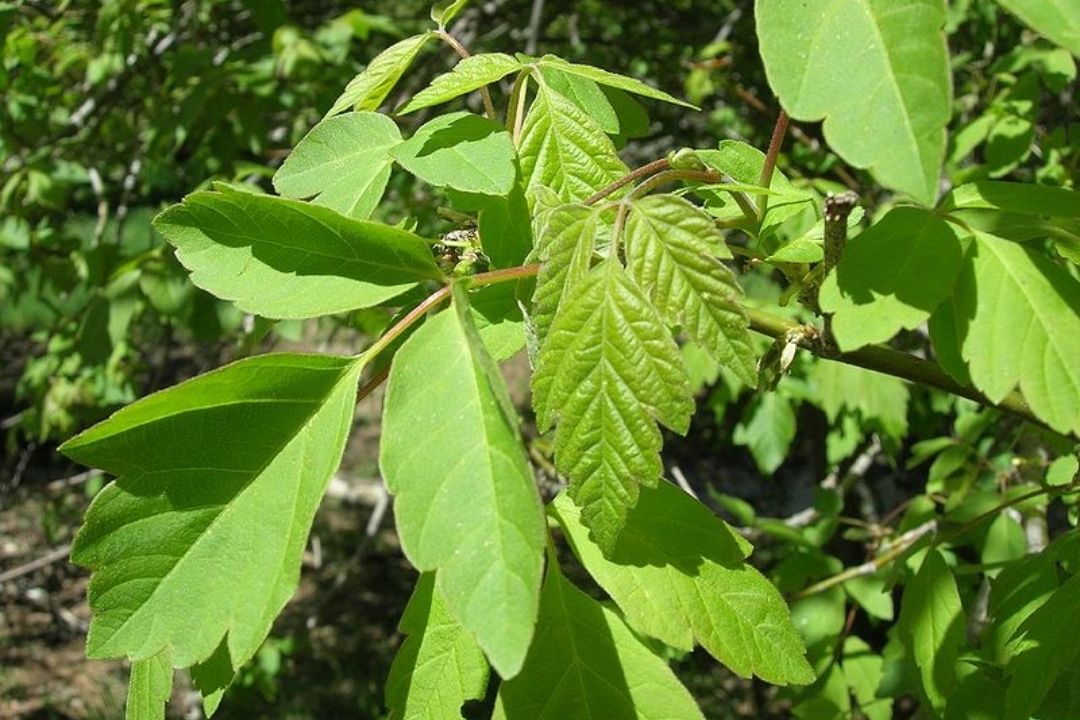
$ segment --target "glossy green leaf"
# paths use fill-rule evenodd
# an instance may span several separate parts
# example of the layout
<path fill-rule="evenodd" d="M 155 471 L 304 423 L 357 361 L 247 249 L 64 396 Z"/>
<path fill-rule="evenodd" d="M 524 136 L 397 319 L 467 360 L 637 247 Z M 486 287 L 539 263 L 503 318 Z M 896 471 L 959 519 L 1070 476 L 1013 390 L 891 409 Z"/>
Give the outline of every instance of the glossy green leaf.
<path fill-rule="evenodd" d="M 389 47 L 370 61 L 366 68 L 350 81 L 341 95 L 332 106 L 327 116 L 335 115 L 347 110 L 377 110 L 391 91 L 406 72 L 427 41 L 435 35 L 431 32 L 425 32 L 402 40 Z"/>
<path fill-rule="evenodd" d="M 902 329 L 912 329 L 923 323 L 951 291 L 961 267 L 963 256 L 961 240 L 952 226 L 931 213 L 918 208 L 901 207 L 894 209 L 872 227 L 848 242 L 838 265 L 820 287 L 821 309 L 833 314 L 832 331 L 841 350 L 849 351 L 868 344 L 886 342 Z"/>
<path fill-rule="evenodd" d="M 570 100 L 550 89 L 541 86 L 524 119 L 518 150 L 525 185 L 532 204 L 536 193 L 535 186 L 542 186 L 552 189 L 562 201 L 568 203 L 580 201 L 626 174 L 629 170 L 617 155 L 612 141 L 594 119 Z"/>
<path fill-rule="evenodd" d="M 138 664 L 168 649 L 175 668 L 203 662 L 219 649 L 231 673 L 252 657 L 265 638 L 275 617 L 294 592 L 310 525 L 323 492 L 339 462 L 351 422 L 361 360 L 340 357 L 279 354 L 246 359 L 142 399 L 64 444 L 60 450 L 79 462 L 119 476 L 95 497 L 73 546 L 72 561 L 92 570 L 89 596 L 93 617 L 86 645 L 89 657 L 127 657 Z M 158 676 L 151 665 L 139 670 Z"/>
<path fill-rule="evenodd" d="M 507 196 L 514 187 L 517 174 L 514 149 L 508 132 L 499 124 L 467 112 L 458 112 L 437 117 L 419 128 L 413 137 L 391 150 L 392 157 L 404 168 L 432 185 L 451 188 L 463 192 L 497 196 Z"/>
<path fill-rule="evenodd" d="M 1065 188 L 1025 183 L 985 180 L 956 187 L 941 202 L 941 208 L 948 211 L 963 210 L 996 210 L 1028 216 L 1032 215 L 1054 217 L 1080 217 L 1080 192 Z"/>
<path fill-rule="evenodd" d="M 390 176 L 392 161 L 388 151 L 402 141 L 396 125 L 387 116 L 372 112 L 351 112 L 326 119 L 314 127 L 297 145 L 274 176 L 273 183 L 278 193 L 286 197 L 308 199 L 356 219 L 367 219 L 381 200 Z"/>
<path fill-rule="evenodd" d="M 796 433 L 796 419 L 794 407 L 788 398 L 776 392 L 765 392 L 756 396 L 735 428 L 732 438 L 733 444 L 748 447 L 761 474 L 768 476 L 773 474 L 785 460 Z"/>
<path fill-rule="evenodd" d="M 646 292 L 655 306 L 670 324 L 681 326 L 695 342 L 752 388 L 757 383 L 756 355 L 749 333 L 749 320 L 739 304 L 743 294 L 733 274 L 720 260 L 731 256 L 722 235 L 709 215 L 684 199 L 668 195 L 654 195 L 634 202 L 627 218 L 624 233 L 628 272 Z"/>
<path fill-rule="evenodd" d="M 402 617 L 399 628 L 407 637 L 396 654 L 386 682 L 385 694 L 391 720 L 428 720 L 432 718 L 461 718 L 461 706 L 467 701 L 482 699 L 487 689 L 489 670 L 484 655 L 469 632 L 452 618 L 435 586 L 434 574 L 426 573 L 420 577 Z"/>
<path fill-rule="evenodd" d="M 384 411 L 380 464 L 389 491 L 395 495 L 395 515 L 402 548 L 412 564 L 423 571 L 438 570 L 435 583 L 451 616 L 469 631 L 502 677 L 513 677 L 520 668 L 534 633 L 541 580 L 545 529 L 540 500 L 520 443 L 517 418 L 496 365 L 485 351 L 471 319 L 465 291 L 456 286 L 452 308 L 426 321 L 399 350 L 391 370 Z"/>
<path fill-rule="evenodd" d="M 898 624 L 899 632 L 913 658 L 921 676 L 923 689 L 934 708 L 940 711 L 944 706 L 955 680 L 955 665 L 959 650 L 965 642 L 964 616 L 955 580 L 946 562 L 937 550 L 929 549 L 918 571 L 905 587 Z"/>
<path fill-rule="evenodd" d="M 597 239 L 600 218 L 598 210 L 580 205 L 563 205 L 552 211 L 548 216 L 537 245 L 537 252 L 541 265 L 535 287 L 531 317 L 533 332 L 539 345 L 545 340 L 559 308 L 571 298 L 588 273 Z"/>
<path fill-rule="evenodd" d="M 1072 576 L 1019 626 L 1005 649 L 1010 659 L 1006 667 L 1006 675 L 1009 681 L 1003 720 L 1025 720 L 1037 709 L 1059 675 L 1067 669 L 1071 669 L 1080 657 L 1080 646 L 1072 631 L 1080 614 L 1080 574 Z"/>
<path fill-rule="evenodd" d="M 521 673 L 500 686 L 492 720 L 561 720 L 581 718 L 591 720 L 633 718 L 640 720 L 703 720 L 693 699 L 664 661 L 643 643 L 614 611 L 597 602 L 572 585 L 552 566 L 543 587 L 540 618 L 535 639 Z"/>
<path fill-rule="evenodd" d="M 927 205 L 934 204 L 946 143 L 945 127 L 951 116 L 951 78 L 943 27 L 946 21 L 944 0 L 909 0 L 899 5 L 893 0 L 829 0 L 817 3 L 793 4 L 785 0 L 755 0 L 755 15 L 759 45 L 769 83 L 791 117 L 803 121 L 824 120 L 824 135 L 830 146 L 851 165 L 870 169 L 883 184 L 907 193 Z"/>
<path fill-rule="evenodd" d="M 406 291 L 422 279 L 441 277 L 427 241 L 409 232 L 377 223 L 347 218 L 329 209 L 294 200 L 223 189 L 217 192 L 196 192 L 158 215 L 153 224 L 176 249 L 177 258 L 190 271 L 193 284 L 223 299 L 234 301 L 241 310 L 275 319 L 312 317 L 380 304 Z"/>
<path fill-rule="evenodd" d="M 682 651 L 692 651 L 695 641 L 734 672 L 745 677 L 756 675 L 773 684 L 808 684 L 815 678 L 804 658 L 805 650 L 780 594 L 772 584 L 746 561 L 751 546 L 705 506 L 668 482 L 661 482 L 657 487 L 642 489 L 638 503 L 630 512 L 612 554 L 607 559 L 589 539 L 579 511 L 564 493 L 550 507 L 585 569 L 619 605 L 629 626 Z"/>
<path fill-rule="evenodd" d="M 1073 0 L 997 0 L 999 4 L 1041 34 L 1080 57 L 1080 9 Z"/>
<path fill-rule="evenodd" d="M 171 697 L 174 673 L 169 650 L 165 649 L 157 655 L 132 663 L 125 714 L 125 720 L 165 720 L 165 707 Z"/>
<path fill-rule="evenodd" d="M 398 110 L 397 114 L 402 115 L 443 103 L 500 80 L 507 75 L 522 69 L 523 65 L 512 56 L 501 53 L 485 53 L 470 56 L 457 63 L 451 71 L 435 78 L 429 86 L 415 95 L 411 100 Z"/>
<path fill-rule="evenodd" d="M 609 553 L 630 509 L 636 504 L 639 485 L 655 486 L 662 470 L 659 454 L 662 440 L 654 419 L 679 432 L 686 432 L 693 409 L 685 366 L 667 327 L 639 288 L 615 261 L 608 260 L 593 268 L 576 289 L 574 298 L 561 308 L 541 349 L 533 382 L 533 402 L 541 432 L 547 430 L 558 416 L 555 438 L 556 466 L 570 480 L 569 494 L 582 509 L 582 516 L 595 541 Z"/>
<path fill-rule="evenodd" d="M 588 65 L 571 63 L 552 55 L 546 55 L 536 63 L 539 67 L 550 66 L 561 72 L 589 79 L 599 84 L 619 89 L 634 94 L 697 110 L 695 106 L 648 85 L 635 78 L 621 75 Z"/>
<path fill-rule="evenodd" d="M 994 402 L 998 402 L 1018 386 L 1034 413 L 1059 432 L 1080 433 L 1080 345 L 1080 282 L 1035 250 L 987 234 L 977 233 L 956 286 L 954 315 L 962 357 L 967 363 L 973 384 Z"/>

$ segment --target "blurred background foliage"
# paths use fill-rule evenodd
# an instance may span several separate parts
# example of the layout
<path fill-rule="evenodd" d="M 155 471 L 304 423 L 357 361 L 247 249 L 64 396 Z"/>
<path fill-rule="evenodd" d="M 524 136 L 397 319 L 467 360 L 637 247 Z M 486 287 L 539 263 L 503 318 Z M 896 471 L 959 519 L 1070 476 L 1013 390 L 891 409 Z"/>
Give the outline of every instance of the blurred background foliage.
<path fill-rule="evenodd" d="M 55 444 L 141 395 L 268 346 L 354 347 L 390 320 L 377 310 L 302 324 L 250 318 L 193 286 L 149 221 L 162 207 L 215 180 L 269 192 L 272 172 L 372 56 L 399 39 L 428 26 L 428 3 L 420 0 L 59 0 L 6 0 L 0 8 L 0 510 L 18 500 L 20 483 L 73 471 L 50 453 Z M 799 358 L 777 393 L 754 396 L 688 344 L 685 349 L 703 408 L 688 439 L 669 438 L 666 462 L 680 466 L 729 517 L 792 546 L 762 557 L 779 561 L 775 576 L 785 590 L 834 571 L 839 551 L 822 549 L 837 534 L 835 499 L 815 495 L 816 484 L 841 462 L 873 448 L 876 466 L 892 478 L 878 506 L 902 508 L 901 523 L 916 524 L 919 493 L 954 492 L 959 513 L 970 494 L 1043 472 L 1048 452 L 1068 446 L 964 401 L 844 366 Z M 647 130 L 622 150 L 631 168 L 683 147 L 712 147 L 725 138 L 766 148 L 778 107 L 767 87 L 756 46 L 751 0 L 476 0 L 450 28 L 470 50 L 555 54 L 643 79 L 702 107 L 699 113 L 650 102 Z M 947 183 L 991 177 L 1075 186 L 1080 156 L 1074 58 L 1037 37 L 986 0 L 951 1 L 947 29 L 955 72 Z M 351 639 L 337 660 L 329 650 L 293 674 L 332 692 L 343 674 L 352 678 L 322 707 L 305 700 L 304 687 L 284 691 L 277 678 L 293 657 L 307 653 L 303 621 L 286 613 L 287 633 L 269 641 L 223 711 L 236 717 L 261 716 L 273 702 L 291 717 L 332 716 L 337 711 L 379 717 L 381 673 L 393 651 L 386 645 L 411 580 L 400 558 L 387 568 L 366 571 L 367 581 L 395 588 L 389 608 L 371 597 L 360 602 L 383 626 L 382 632 Z M 792 127 L 778 167 L 815 198 L 847 186 L 859 191 L 871 217 L 890 205 L 867 175 L 843 165 L 825 146 L 818 125 Z M 765 712 L 766 700 L 708 664 L 684 657 L 680 667 L 711 718 Z M 375 218 L 391 223 L 411 217 L 430 235 L 440 230 L 431 189 L 400 173 Z M 456 61 L 449 50 L 427 49 L 388 103 L 394 107 Z M 40 523 L 49 542 L 64 539 L 63 522 L 76 524 L 86 497 L 43 507 Z M 742 278 L 752 303 L 775 303 L 782 290 L 775 277 L 747 265 Z M 771 525 L 758 517 L 792 512 L 817 499 L 820 518 L 797 530 Z M 845 619 L 842 593 L 838 604 L 803 614 L 827 625 Z M 903 349 L 925 352 L 927 337 L 915 331 L 901 338 Z M 845 530 L 849 557 L 866 538 L 866 527 Z M 792 219 L 784 231 L 795 236 L 812 230 L 812 216 Z M 401 120 L 405 134 L 431 117 L 422 111 Z M 342 664 L 366 653 L 363 670 Z M 478 110 L 475 97 L 457 102 Z"/>

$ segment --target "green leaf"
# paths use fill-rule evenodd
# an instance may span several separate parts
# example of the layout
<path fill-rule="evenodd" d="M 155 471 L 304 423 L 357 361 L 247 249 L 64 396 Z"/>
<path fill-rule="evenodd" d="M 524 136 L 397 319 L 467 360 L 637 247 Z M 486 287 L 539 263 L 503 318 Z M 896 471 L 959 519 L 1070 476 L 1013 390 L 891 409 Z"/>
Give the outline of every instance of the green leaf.
<path fill-rule="evenodd" d="M 963 246 L 953 227 L 930 212 L 914 207 L 900 207 L 894 209 L 872 227 L 848 242 L 840 261 L 821 286 L 820 301 L 822 309 L 833 314 L 833 332 L 840 350 L 849 351 L 868 344 L 886 342 L 902 329 L 912 329 L 924 323 L 936 308 L 950 293 L 959 273 L 963 258 Z"/>
<path fill-rule="evenodd" d="M 894 618 L 894 607 L 892 594 L 882 578 L 876 574 L 854 578 L 844 583 L 844 588 L 853 599 L 872 617 L 891 622 Z"/>
<path fill-rule="evenodd" d="M 981 645 L 990 661 L 999 665 L 1005 665 L 1011 656 L 1010 641 L 1020 627 L 1035 610 L 1042 606 L 1058 587 L 1057 571 L 1054 560 L 1049 551 L 1025 557 L 1004 567 L 992 581 L 989 608 L 990 623 L 981 640 Z"/>
<path fill-rule="evenodd" d="M 420 109 L 440 104 L 500 80 L 507 75 L 522 69 L 524 65 L 512 56 L 501 53 L 484 53 L 470 56 L 459 61 L 450 72 L 440 75 L 426 88 L 417 94 L 405 105 L 397 111 L 397 115 L 404 115 Z"/>
<path fill-rule="evenodd" d="M 942 201 L 940 208 L 947 211 L 989 209 L 1021 214 L 1027 216 L 1031 215 L 1055 217 L 1080 217 L 1080 193 L 1064 188 L 1033 184 L 986 180 L 960 186 L 951 191 Z"/>
<path fill-rule="evenodd" d="M 907 412 L 909 393 L 904 382 L 894 377 L 840 363 L 819 360 L 814 363 L 809 374 L 809 380 L 813 391 L 809 399 L 823 410 L 831 423 L 835 422 L 844 408 L 859 413 L 864 423 L 876 424 L 891 437 L 902 438 L 906 436 L 908 427 Z"/>
<path fill-rule="evenodd" d="M 976 232 L 954 292 L 954 316 L 962 354 L 974 385 L 993 402 L 999 402 L 1018 385 L 1033 412 L 1054 429 L 1064 433 L 1080 433 L 1080 348 L 1080 283 L 1061 268 L 1031 249 L 990 235 Z"/>
<path fill-rule="evenodd" d="M 484 655 L 471 636 L 448 612 L 439 593 L 435 592 L 434 574 L 426 573 L 420 577 L 402 617 L 399 628 L 407 637 L 395 656 L 385 687 L 385 694 L 391 720 L 427 720 L 431 718 L 461 718 L 461 705 L 467 701 L 482 699 L 487 689 L 489 671 Z"/>
<path fill-rule="evenodd" d="M 613 73 L 592 66 L 572 63 L 566 61 L 553 55 L 546 55 L 535 63 L 540 68 L 550 66 L 563 73 L 577 76 L 591 80 L 598 84 L 619 89 L 630 93 L 697 110 L 697 107 L 650 86 L 637 79 Z"/>
<path fill-rule="evenodd" d="M 407 70 L 428 40 L 436 35 L 431 32 L 425 32 L 402 40 L 389 47 L 371 60 L 367 67 L 350 81 L 343 92 L 328 112 L 327 116 L 335 115 L 349 109 L 362 110 L 377 110 L 387 96 Z"/>
<path fill-rule="evenodd" d="M 923 689 L 934 708 L 941 711 L 955 681 L 955 666 L 959 651 L 965 640 L 964 615 L 953 574 L 937 549 L 929 549 L 918 571 L 905 588 L 898 623 L 899 632 L 913 658 L 921 676 Z"/>
<path fill-rule="evenodd" d="M 507 197 L 460 193 L 453 190 L 450 194 L 452 203 L 459 209 L 477 211 L 477 225 L 481 246 L 495 268 L 509 268 L 524 264 L 533 246 L 532 224 L 529 205 L 520 182 L 516 182 Z"/>
<path fill-rule="evenodd" d="M 815 678 L 804 658 L 805 650 L 782 598 L 774 586 L 745 560 L 752 548 L 709 509 L 666 481 L 641 491 L 639 502 L 629 513 L 613 553 L 607 559 L 589 539 L 578 510 L 564 493 L 551 506 L 575 553 L 588 572 L 619 605 L 628 624 L 637 631 L 688 653 L 696 642 L 733 671 L 746 678 L 754 674 L 773 684 L 808 684 Z"/>
<path fill-rule="evenodd" d="M 421 126 L 411 138 L 390 151 L 391 156 L 408 171 L 432 185 L 451 188 L 464 192 L 506 197 L 514 187 L 517 176 L 514 148 L 508 132 L 499 124 L 467 112 L 458 112 L 440 116 Z"/>
<path fill-rule="evenodd" d="M 523 348 L 526 342 L 524 319 L 516 294 L 516 286 L 512 283 L 498 283 L 479 288 L 470 297 L 470 313 L 486 350 L 496 362 L 507 360 Z"/>
<path fill-rule="evenodd" d="M 158 215 L 153 224 L 176 249 L 177 258 L 190 271 L 193 284 L 223 299 L 234 301 L 241 310 L 276 319 L 313 317 L 380 304 L 406 291 L 422 279 L 441 277 L 427 241 L 409 232 L 385 225 L 347 218 L 331 210 L 299 201 L 263 195 L 224 190 L 217 192 L 197 191 Z"/>
<path fill-rule="evenodd" d="M 1008 682 L 1004 720 L 1025 720 L 1037 709 L 1059 675 L 1074 666 L 1080 655 L 1080 644 L 1076 640 L 1073 630 L 1080 615 L 1080 573 L 1070 578 L 1021 624 L 1009 641 L 1006 650 L 1010 658 L 1006 670 Z"/>
<path fill-rule="evenodd" d="M 846 679 L 839 664 L 827 667 L 819 681 L 800 696 L 800 702 L 791 708 L 792 715 L 800 720 L 834 720 L 840 718 L 848 718 L 852 716 L 851 699 Z"/>
<path fill-rule="evenodd" d="M 554 441 L 556 465 L 570 480 L 569 494 L 582 509 L 582 517 L 604 552 L 611 552 L 628 511 L 637 501 L 638 485 L 655 486 L 662 470 L 659 453 L 663 441 L 653 418 L 679 433 L 686 431 L 693 408 L 685 366 L 670 333 L 645 296 L 615 261 L 608 260 L 593 268 L 576 289 L 574 298 L 561 308 L 541 349 L 533 382 L 534 403 L 541 433 L 550 428 L 556 416 L 560 417 Z"/>
<path fill-rule="evenodd" d="M 165 707 L 171 697 L 173 681 L 173 670 L 169 650 L 165 649 L 157 655 L 132 663 L 125 715 L 126 720 L 165 720 Z"/>
<path fill-rule="evenodd" d="M 357 219 L 367 219 L 380 201 L 390 176 L 392 161 L 388 151 L 401 142 L 400 131 L 390 118 L 374 112 L 351 112 L 326 119 L 314 127 L 293 150 L 273 178 L 274 188 L 283 196 L 301 199 L 311 198 L 315 202 Z"/>
<path fill-rule="evenodd" d="M 999 4 L 1037 32 L 1080 57 L 1080 10 L 1072 0 L 998 0 Z"/>
<path fill-rule="evenodd" d="M 749 333 L 749 320 L 739 304 L 743 293 L 733 274 L 719 259 L 731 257 L 722 235 L 709 215 L 684 199 L 668 195 L 655 195 L 634 202 L 627 218 L 624 232 L 628 272 L 647 293 L 655 306 L 669 323 L 680 325 L 694 341 L 748 385 L 755 386 L 757 378 L 755 351 Z"/>
<path fill-rule="evenodd" d="M 93 616 L 86 647 L 89 658 L 125 657 L 140 663 L 168 649 L 174 667 L 184 667 L 207 660 L 220 646 L 233 673 L 256 653 L 278 613 L 294 592 L 299 576 L 301 556 L 317 505 L 341 456 L 351 423 L 357 378 L 364 361 L 330 356 L 278 354 L 245 359 L 140 400 L 64 444 L 60 450 L 76 461 L 119 476 L 95 497 L 72 549 L 72 561 L 93 571 L 88 593 Z"/>
<path fill-rule="evenodd" d="M 789 399 L 775 392 L 766 392 L 757 395 L 749 406 L 735 429 L 732 440 L 733 444 L 748 447 L 762 475 L 771 476 L 785 459 L 796 434 L 796 418 L 794 409 Z"/>
<path fill-rule="evenodd" d="M 883 185 L 905 192 L 928 206 L 934 202 L 946 146 L 945 127 L 951 116 L 951 78 L 944 32 L 945 4 L 940 0 L 911 0 L 899 5 L 893 0 L 840 0 L 794 5 L 786 0 L 755 0 L 755 16 L 760 49 L 769 83 L 792 118 L 804 121 L 824 120 L 824 134 L 830 146 L 850 164 L 871 170 Z"/>
<path fill-rule="evenodd" d="M 1059 487 L 1068 485 L 1073 482 L 1080 467 L 1080 463 L 1076 455 L 1067 455 L 1058 458 L 1051 464 L 1046 473 L 1046 484 L 1052 487 Z"/>
<path fill-rule="evenodd" d="M 628 173 L 627 167 L 618 157 L 611 140 L 595 120 L 571 101 L 551 89 L 541 86 L 524 119 L 518 150 L 526 190 L 531 204 L 535 203 L 536 185 L 552 189 L 564 203 L 578 202 Z"/>
<path fill-rule="evenodd" d="M 502 677 L 513 677 L 520 668 L 533 635 L 539 599 L 545 538 L 545 526 L 539 497 L 519 440 L 518 422 L 497 367 L 485 351 L 471 319 L 465 291 L 455 285 L 453 308 L 426 321 L 401 347 L 392 366 L 385 404 L 380 464 L 389 491 L 395 495 L 395 515 L 402 548 L 412 564 L 423 571 L 438 570 L 435 582 L 450 614 L 469 631 Z"/>
<path fill-rule="evenodd" d="M 561 71 L 551 65 L 540 65 L 539 70 L 546 86 L 573 102 L 599 125 L 608 135 L 617 135 L 620 131 L 620 119 L 611 102 L 597 83 L 587 78 Z"/>
<path fill-rule="evenodd" d="M 645 645 L 614 611 L 600 604 L 569 583 L 552 563 L 543 589 L 536 638 L 521 673 L 500 686 L 493 719 L 524 718 L 531 720 L 565 720 L 569 718 L 636 718 L 640 720 L 704 719 L 693 699 L 664 661 Z"/>
<path fill-rule="evenodd" d="M 874 653 L 864 640 L 857 637 L 847 637 L 844 642 L 842 669 L 843 675 L 863 715 L 869 720 L 890 720 L 893 716 L 892 708 L 893 702 L 890 697 L 877 697 L 877 692 L 883 676 L 883 660 L 881 656 Z"/>
<path fill-rule="evenodd" d="M 430 14 L 432 21 L 436 23 L 442 28 L 448 25 L 467 4 L 470 0 L 442 0 L 441 2 L 437 2 L 431 7 Z"/>
<path fill-rule="evenodd" d="M 598 234 L 600 214 L 596 209 L 580 205 L 563 205 L 552 211 L 548 216 L 537 244 L 537 254 L 541 264 L 533 297 L 533 307 L 531 315 L 532 329 L 538 344 L 542 345 L 547 336 L 558 309 L 574 295 L 588 273 Z"/>

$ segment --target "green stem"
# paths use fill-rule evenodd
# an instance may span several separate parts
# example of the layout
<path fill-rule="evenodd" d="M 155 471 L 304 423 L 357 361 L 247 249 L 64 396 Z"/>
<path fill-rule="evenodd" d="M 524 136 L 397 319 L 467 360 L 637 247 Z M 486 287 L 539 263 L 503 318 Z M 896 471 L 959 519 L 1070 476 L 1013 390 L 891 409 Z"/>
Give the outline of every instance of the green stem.
<path fill-rule="evenodd" d="M 957 382 L 935 363 L 881 345 L 869 345 L 852 352 L 837 354 L 820 342 L 816 342 L 810 338 L 815 333 L 793 332 L 803 330 L 807 326 L 751 308 L 745 308 L 750 321 L 751 329 L 759 333 L 775 338 L 794 336 L 807 336 L 799 341 L 800 346 L 821 357 L 879 372 L 912 382 L 930 386 L 993 408 L 1009 413 L 1046 429 L 1051 429 L 1032 412 L 1023 396 L 1014 391 L 1008 395 L 999 403 L 992 402 L 977 390 Z"/>
<path fill-rule="evenodd" d="M 528 80 L 531 70 L 527 68 L 516 76 L 508 102 L 506 126 L 511 133 L 512 140 L 515 147 L 519 145 L 525 110 L 525 105 L 528 93 Z"/>
<path fill-rule="evenodd" d="M 467 59 L 470 55 L 469 51 L 460 42 L 444 29 L 441 28 L 436 31 L 437 35 L 452 48 L 453 48 L 462 59 Z M 488 88 L 486 85 L 479 88 L 485 109 L 485 112 L 489 119 L 497 122 L 497 116 L 491 96 Z"/>

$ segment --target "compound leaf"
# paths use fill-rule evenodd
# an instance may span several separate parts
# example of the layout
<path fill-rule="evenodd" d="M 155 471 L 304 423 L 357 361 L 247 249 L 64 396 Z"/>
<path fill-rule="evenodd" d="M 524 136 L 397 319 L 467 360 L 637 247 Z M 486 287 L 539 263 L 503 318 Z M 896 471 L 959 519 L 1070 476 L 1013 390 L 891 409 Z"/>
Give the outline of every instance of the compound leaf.
<path fill-rule="evenodd" d="M 849 351 L 868 344 L 887 341 L 902 329 L 912 329 L 925 322 L 941 302 L 950 294 L 960 270 L 963 258 L 963 246 L 953 227 L 932 213 L 918 208 L 900 207 L 892 210 L 876 224 L 849 242 L 834 272 L 827 277 L 821 287 L 820 300 L 822 309 L 833 314 L 833 332 L 840 350 Z"/>
<path fill-rule="evenodd" d="M 431 718 L 461 718 L 461 706 L 468 700 L 482 699 L 487 687 L 489 671 L 484 655 L 469 632 L 451 617 L 439 593 L 435 592 L 434 574 L 425 573 L 419 579 L 398 627 L 407 637 L 395 657 L 386 683 L 385 694 L 391 720 L 427 720 Z"/>
<path fill-rule="evenodd" d="M 518 673 L 534 633 L 541 581 L 545 526 L 539 497 L 520 443 L 516 416 L 497 368 L 484 349 L 471 319 L 465 291 L 455 286 L 453 308 L 426 321 L 401 347 L 392 366 L 386 397 L 380 463 L 389 491 L 395 495 L 395 516 L 403 550 L 414 566 L 423 571 L 438 569 L 435 582 L 449 613 L 473 635 L 493 666 L 504 679 Z"/>
<path fill-rule="evenodd" d="M 540 616 L 535 640 L 519 676 L 500 685 L 493 720 L 541 720 L 635 718 L 642 720 L 699 720 L 703 718 L 693 699 L 664 661 L 645 645 L 615 612 L 594 600 L 565 580 L 555 565 L 551 565 L 542 591 Z"/>
<path fill-rule="evenodd" d="M 626 165 L 618 158 L 612 141 L 595 120 L 573 102 L 546 86 L 541 86 L 524 120 L 518 150 L 523 178 L 531 203 L 535 203 L 535 186 L 549 187 L 565 203 L 582 201 L 600 188 L 615 181 L 628 172 Z"/>
<path fill-rule="evenodd" d="M 1080 57 L 1080 9 L 1073 0 L 997 0 L 1000 5 L 1042 35 Z"/>
<path fill-rule="evenodd" d="M 755 16 L 760 49 L 769 83 L 792 118 L 807 121 L 824 120 L 824 134 L 830 146 L 844 159 L 857 167 L 870 168 L 882 183 L 911 195 L 928 206 L 935 200 L 946 143 L 945 127 L 951 116 L 951 78 L 944 32 L 945 6 L 943 0 L 912 0 L 899 4 L 891 0 L 829 0 L 825 2 L 793 4 L 784 0 L 755 0 Z"/>
<path fill-rule="evenodd" d="M 390 92 L 407 70 L 428 40 L 436 35 L 431 32 L 425 32 L 402 40 L 389 47 L 371 60 L 367 67 L 350 81 L 341 95 L 334 103 L 327 116 L 335 115 L 349 109 L 362 110 L 377 110 Z"/>
<path fill-rule="evenodd" d="M 654 418 L 677 432 L 686 432 L 693 409 L 686 367 L 665 324 L 644 295 L 615 260 L 608 260 L 594 267 L 575 290 L 575 297 L 561 308 L 540 351 L 533 383 L 534 403 L 541 432 L 550 428 L 556 416 L 560 417 L 554 441 L 556 465 L 570 480 L 569 494 L 582 509 L 582 516 L 595 541 L 609 553 L 630 509 L 637 501 L 638 485 L 654 486 L 662 470 L 659 454 L 662 440 Z"/>
<path fill-rule="evenodd" d="M 963 359 L 967 362 L 972 383 L 996 403 L 1018 386 L 1034 413 L 1054 429 L 1063 433 L 1080 433 L 1080 339 L 1080 284 L 1069 273 L 1030 248 L 977 231 L 955 289 L 953 319 L 956 324 Z"/>
<path fill-rule="evenodd" d="M 314 127 L 291 152 L 273 178 L 274 188 L 283 196 L 301 199 L 311 198 L 315 202 L 357 219 L 367 219 L 380 201 L 389 179 L 393 160 L 388 151 L 401 142 L 401 135 L 393 121 L 384 115 L 372 112 L 351 112 L 326 119 Z"/>
<path fill-rule="evenodd" d="M 177 258 L 190 271 L 193 284 L 221 298 L 233 301 L 242 310 L 275 319 L 312 317 L 377 305 L 402 293 L 423 279 L 441 277 L 427 241 L 409 232 L 377 223 L 347 218 L 330 209 L 295 200 L 224 189 L 196 192 L 158 215 L 153 224 L 176 249 Z"/>
<path fill-rule="evenodd" d="M 419 128 L 412 138 L 391 150 L 392 157 L 408 171 L 435 186 L 452 188 L 459 191 L 494 196 L 507 196 L 514 187 L 517 176 L 514 149 L 509 133 L 499 124 L 467 112 L 457 112 L 437 117 Z"/>
<path fill-rule="evenodd" d="M 804 657 L 805 649 L 778 590 L 745 560 L 751 549 L 748 543 L 736 534 L 709 509 L 669 483 L 663 481 L 655 488 L 642 488 L 638 504 L 631 510 L 611 556 L 607 558 L 589 541 L 579 511 L 564 493 L 551 506 L 575 553 L 589 573 L 619 605 L 630 627 L 683 651 L 691 651 L 695 641 L 734 672 L 745 677 L 756 675 L 774 684 L 808 684 L 815 678 Z"/>
<path fill-rule="evenodd" d="M 139 680 L 160 688 L 159 668 L 145 662 L 168 650 L 173 667 L 188 667 L 219 652 L 233 672 L 256 653 L 277 614 L 294 592 L 299 576 L 301 556 L 317 505 L 341 457 L 349 429 L 362 360 L 320 355 L 275 354 L 245 359 L 140 400 L 64 444 L 60 450 L 73 459 L 118 476 L 92 502 L 72 550 L 72 561 L 93 571 L 88 594 L 93 616 L 87 641 L 88 657 L 127 657 L 136 663 Z"/>
<path fill-rule="evenodd" d="M 451 71 L 435 78 L 431 85 L 415 95 L 407 104 L 398 110 L 396 114 L 403 115 L 424 108 L 440 104 L 498 81 L 507 75 L 523 68 L 522 63 L 513 57 L 502 53 L 487 53 L 469 56 L 457 63 Z"/>
<path fill-rule="evenodd" d="M 918 571 L 904 590 L 898 624 L 900 635 L 913 658 L 921 676 L 923 688 L 934 709 L 942 709 L 955 681 L 955 666 L 959 651 L 965 641 L 964 615 L 955 580 L 946 562 L 937 550 L 929 549 Z"/>
<path fill-rule="evenodd" d="M 655 306 L 669 323 L 680 325 L 694 341 L 751 387 L 757 384 L 756 358 L 749 332 L 749 320 L 739 304 L 742 292 L 733 274 L 719 259 L 731 257 L 722 235 L 709 215 L 684 199 L 668 195 L 654 195 L 633 203 L 625 225 L 625 241 L 628 273 L 647 293 Z"/>

